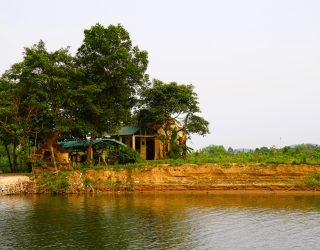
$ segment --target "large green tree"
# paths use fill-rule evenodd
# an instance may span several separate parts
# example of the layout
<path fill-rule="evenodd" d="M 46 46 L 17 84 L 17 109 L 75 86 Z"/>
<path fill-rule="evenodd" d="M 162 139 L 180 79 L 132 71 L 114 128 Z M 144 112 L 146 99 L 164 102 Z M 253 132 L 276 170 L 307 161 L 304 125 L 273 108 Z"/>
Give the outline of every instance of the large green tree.
<path fill-rule="evenodd" d="M 78 113 L 87 133 L 91 133 L 91 142 L 97 134 L 114 132 L 121 124 L 130 118 L 131 110 L 135 104 L 137 95 L 147 81 L 147 76 L 145 72 L 147 68 L 148 62 L 147 52 L 139 50 L 138 46 L 133 46 L 128 32 L 120 25 L 111 25 L 106 28 L 100 24 L 96 24 L 89 29 L 84 31 L 84 38 L 83 43 L 78 50 L 77 56 L 77 64 L 79 71 L 80 81 L 80 85 L 74 97 L 78 104 Z M 88 150 L 88 157 L 89 161 L 92 157 L 92 150 Z"/>
<path fill-rule="evenodd" d="M 20 143 L 23 147 L 27 146 L 29 140 L 35 138 L 41 138 L 48 146 L 52 153 L 52 157 L 54 160 L 54 145 L 61 133 L 70 131 L 73 126 L 74 116 L 73 107 L 69 97 L 72 84 L 72 80 L 75 74 L 73 58 L 69 53 L 67 49 L 62 49 L 52 52 L 48 52 L 43 41 L 40 42 L 25 50 L 22 62 L 14 64 L 2 77 L 3 81 L 7 82 L 10 86 L 6 93 L 10 93 L 10 102 L 15 115 L 13 124 L 18 126 L 20 137 Z M 1 122 L 4 128 L 4 121 Z M 7 131 L 10 126 L 7 126 Z"/>
<path fill-rule="evenodd" d="M 163 134 L 159 135 L 164 145 L 164 154 L 167 150 L 169 142 L 174 143 L 171 139 L 175 139 L 179 131 L 184 131 L 189 136 L 192 134 L 197 134 L 204 135 L 209 133 L 209 122 L 197 114 L 200 112 L 197 94 L 196 94 L 192 85 L 185 85 L 174 82 L 167 84 L 159 80 L 154 80 L 152 86 L 149 88 L 145 88 L 141 95 L 141 99 L 140 102 L 141 106 L 138 112 L 138 121 L 147 125 L 155 127 L 157 129 L 162 129 Z M 184 149 L 182 155 L 185 156 L 186 151 Z M 186 141 L 184 141 L 181 146 L 185 145 Z"/>
<path fill-rule="evenodd" d="M 5 145 L 15 143 L 26 147 L 31 140 L 35 145 L 38 140 L 47 144 L 54 159 L 54 146 L 58 138 L 65 134 L 74 138 L 91 134 L 92 140 L 95 135 L 115 131 L 124 122 L 131 118 L 131 110 L 135 104 L 140 90 L 149 79 L 145 73 L 148 63 L 147 52 L 139 50 L 138 46 L 133 46 L 128 32 L 120 25 L 110 25 L 107 29 L 98 23 L 89 29 L 84 31 L 84 40 L 75 57 L 71 56 L 67 48 L 51 52 L 47 51 L 43 41 L 25 50 L 23 60 L 15 64 L 1 76 L 0 94 L 5 97 L 0 100 L 0 139 Z M 88 155 L 92 158 L 92 152 Z"/>
<path fill-rule="evenodd" d="M 17 155 L 16 151 L 20 135 L 21 137 L 21 132 L 19 124 L 16 119 L 17 111 L 17 102 L 12 101 L 12 86 L 10 82 L 3 80 L 5 79 L 0 78 L 0 143 L 3 144 L 6 152 L 11 172 L 15 172 L 17 168 Z M 12 158 L 9 148 L 10 144 L 12 147 Z"/>

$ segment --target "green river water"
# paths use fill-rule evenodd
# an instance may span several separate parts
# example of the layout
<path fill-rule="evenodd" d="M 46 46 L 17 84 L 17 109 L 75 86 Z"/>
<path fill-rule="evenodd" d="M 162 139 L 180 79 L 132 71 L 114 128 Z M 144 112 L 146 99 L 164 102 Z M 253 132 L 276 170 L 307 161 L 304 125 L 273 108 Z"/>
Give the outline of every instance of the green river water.
<path fill-rule="evenodd" d="M 248 193 L 217 193 L 213 194 L 199 193 L 143 193 L 127 194 L 118 193 L 114 194 L 69 196 L 0 196 L 0 249 L 320 249 L 320 196 L 311 194 L 307 195 L 297 194 L 280 195 L 269 193 L 252 194 Z"/>

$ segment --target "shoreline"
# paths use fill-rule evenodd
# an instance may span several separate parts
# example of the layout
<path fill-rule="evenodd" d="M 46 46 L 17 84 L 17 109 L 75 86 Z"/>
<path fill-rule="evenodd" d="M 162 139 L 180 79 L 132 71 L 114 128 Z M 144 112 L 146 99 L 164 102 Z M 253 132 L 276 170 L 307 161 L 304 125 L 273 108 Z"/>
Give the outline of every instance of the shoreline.
<path fill-rule="evenodd" d="M 252 193 L 305 194 L 320 195 L 320 184 L 317 179 L 311 179 L 320 174 L 320 165 L 313 165 L 265 164 L 231 164 L 227 166 L 216 164 L 205 164 L 201 165 L 191 164 L 186 164 L 179 166 L 173 166 L 165 165 L 148 166 L 137 168 L 123 168 L 111 169 L 112 168 L 101 169 L 77 170 L 61 172 L 57 175 L 43 170 L 32 175 L 16 174 L 0 174 L 0 195 L 9 194 L 43 194 L 47 193 L 60 194 L 114 193 L 113 192 L 143 193 L 152 192 L 157 193 L 170 192 L 183 193 L 243 193 L 247 194 Z"/>

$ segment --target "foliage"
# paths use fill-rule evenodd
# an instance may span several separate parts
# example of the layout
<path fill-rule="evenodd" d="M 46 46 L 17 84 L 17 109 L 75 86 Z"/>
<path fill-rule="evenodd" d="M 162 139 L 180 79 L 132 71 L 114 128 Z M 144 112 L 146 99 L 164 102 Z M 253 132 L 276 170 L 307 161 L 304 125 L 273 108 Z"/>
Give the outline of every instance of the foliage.
<path fill-rule="evenodd" d="M 49 193 L 55 194 L 62 193 L 66 193 L 70 185 L 68 179 L 69 173 L 67 172 L 61 172 L 57 175 L 46 171 L 43 175 L 39 176 L 37 180 L 37 184 L 46 188 Z"/>
<path fill-rule="evenodd" d="M 173 152 L 178 150 L 175 143 L 172 138 L 173 133 L 184 132 L 188 136 L 195 133 L 197 134 L 204 135 L 209 133 L 208 125 L 209 125 L 208 121 L 197 115 L 200 111 L 197 95 L 194 91 L 194 87 L 191 85 L 180 85 L 174 82 L 167 84 L 158 80 L 154 80 L 151 88 L 145 88 L 141 95 L 141 104 L 140 108 L 137 112 L 137 118 L 140 123 L 148 124 L 157 129 L 161 129 L 163 132 L 159 137 L 162 141 L 164 145 L 164 153 L 167 151 L 170 140 L 173 147 L 171 155 L 177 156 L 177 152 Z M 176 140 L 180 140 L 180 144 L 186 146 L 186 138 L 181 137 Z M 177 128 L 177 131 L 172 131 Z"/>
<path fill-rule="evenodd" d="M 170 149 L 168 153 L 168 157 L 172 159 L 177 159 L 182 157 L 184 150 L 186 150 L 186 145 L 182 145 L 179 141 L 177 130 L 173 129 L 172 132 L 170 140 Z"/>
<path fill-rule="evenodd" d="M 131 109 L 135 104 L 136 96 L 141 88 L 145 84 L 147 77 L 145 73 L 148 64 L 147 51 L 140 51 L 137 46 L 133 46 L 128 32 L 120 25 L 111 25 L 106 28 L 100 24 L 96 24 L 89 29 L 84 31 L 85 36 L 83 42 L 76 55 L 76 60 L 79 73 L 80 84 L 74 93 L 73 98 L 77 104 L 77 114 L 79 119 L 83 126 L 84 133 L 90 133 L 92 141 L 97 134 L 114 132 L 122 123 L 129 119 Z M 89 164 L 92 157 L 92 147 L 90 147 L 88 154 Z"/>
<path fill-rule="evenodd" d="M 33 137 L 32 134 L 36 132 L 40 133 L 43 137 L 52 135 L 56 131 L 69 131 L 72 125 L 72 116 L 68 102 L 70 93 L 69 92 L 74 71 L 73 60 L 67 49 L 62 49 L 52 52 L 47 52 L 44 41 L 40 41 L 39 43 L 25 49 L 23 61 L 15 64 L 2 76 L 5 80 L 9 81 L 12 86 L 13 93 L 11 102 L 17 102 L 18 108 L 16 120 L 17 120 L 26 136 Z"/>
<path fill-rule="evenodd" d="M 143 160 L 139 153 L 132 149 L 128 147 L 120 147 L 119 157 L 118 159 L 118 163 L 121 164 L 135 163 L 142 162 Z"/>
<path fill-rule="evenodd" d="M 320 146 L 315 146 L 310 150 L 303 146 L 295 147 L 288 147 L 288 149 L 276 149 L 272 147 L 270 148 L 264 147 L 261 151 L 261 147 L 259 150 L 245 152 L 234 150 L 227 151 L 223 146 L 211 145 L 195 152 L 189 153 L 185 159 L 169 159 L 161 160 L 145 161 L 133 164 L 125 165 L 126 168 L 151 166 L 160 164 L 181 165 L 186 163 L 197 164 L 215 163 L 227 166 L 234 163 L 243 164 L 251 163 L 270 164 L 309 164 L 320 165 L 320 158 L 318 154 L 320 151 Z"/>
<path fill-rule="evenodd" d="M 8 160 L 6 157 L 0 157 L 0 173 L 4 173 L 11 172 L 11 168 L 10 170 Z"/>
<path fill-rule="evenodd" d="M 147 78 L 145 72 L 148 64 L 147 51 L 140 51 L 137 46 L 133 46 L 128 32 L 120 25 L 115 26 L 111 24 L 107 29 L 98 23 L 89 29 L 84 31 L 85 37 L 76 57 L 77 65 L 79 70 L 81 82 L 74 97 L 77 101 L 78 109 L 78 113 L 87 126 L 99 133 L 106 132 L 111 132 L 130 116 L 130 111 L 135 103 L 135 98 L 138 93 L 140 88 L 144 86 Z"/>
<path fill-rule="evenodd" d="M 7 153 L 8 160 L 13 172 L 18 158 L 26 162 L 30 146 L 46 143 L 54 156 L 54 146 L 60 135 L 75 139 L 90 134 L 92 138 L 97 134 L 115 131 L 122 122 L 130 119 L 130 113 L 140 89 L 144 87 L 149 78 L 145 73 L 148 63 L 147 52 L 139 50 L 138 46 L 133 46 L 128 32 L 120 25 L 110 25 L 107 29 L 98 23 L 89 29 L 84 31 L 85 38 L 76 56 L 72 56 L 67 49 L 61 49 L 51 52 L 47 51 L 43 40 L 29 48 L 25 48 L 23 60 L 15 64 L 3 74 L 0 80 L 0 142 L 4 145 L 14 145 L 12 153 Z M 18 145 L 21 150 L 17 151 Z M 10 156 L 13 158 L 13 165 Z"/>
<path fill-rule="evenodd" d="M 309 186 L 314 187 L 320 186 L 320 175 L 318 174 L 315 175 L 309 178 L 304 179 L 303 182 L 305 184 Z"/>
<path fill-rule="evenodd" d="M 145 161 L 134 151 L 127 148 L 129 151 L 129 157 L 126 151 L 121 161 L 116 162 L 116 165 L 96 165 L 94 169 L 124 168 L 128 169 L 135 168 L 143 168 L 160 164 L 168 164 L 178 166 L 186 163 L 199 164 L 214 163 L 227 166 L 233 163 L 244 164 L 250 163 L 271 164 L 320 164 L 320 157 L 318 157 L 319 147 L 315 147 L 309 152 L 308 157 L 305 158 L 304 150 L 300 148 L 298 151 L 294 148 L 290 148 L 289 153 L 288 150 L 281 149 L 265 148 L 268 150 L 262 153 L 258 150 L 249 152 L 230 152 L 224 149 L 223 146 L 218 146 L 212 145 L 207 148 L 188 154 L 186 159 L 171 159 L 159 160 Z M 6 159 L 4 157 L 0 159 L 0 168 L 1 166 L 4 172 L 10 171 L 7 167 Z M 90 166 L 82 166 L 82 170 L 90 169 Z M 123 158 L 130 159 L 125 161 Z"/>
<path fill-rule="evenodd" d="M 206 163 L 204 162 L 213 163 L 274 163 L 279 164 L 283 163 L 290 164 L 320 164 L 320 146 L 311 146 L 307 144 L 303 144 L 292 147 L 285 147 L 281 149 L 277 149 L 273 147 L 269 148 L 265 147 L 259 148 L 253 151 L 244 152 L 235 150 L 225 150 L 223 146 L 211 145 L 200 150 L 188 156 L 188 161 L 191 161 L 195 163 Z"/>
<path fill-rule="evenodd" d="M 125 167 L 140 167 L 151 166 L 160 164 L 181 165 L 186 163 L 197 164 L 215 163 L 227 166 L 234 163 L 243 164 L 251 163 L 270 164 L 311 164 L 320 165 L 320 158 L 318 154 L 320 147 L 316 146 L 310 151 L 304 147 L 289 147 L 289 151 L 282 149 L 269 148 L 265 147 L 261 150 L 261 148 L 258 150 L 245 152 L 234 150 L 227 151 L 223 146 L 211 145 L 207 147 L 187 155 L 186 159 L 168 159 L 162 160 L 146 161 L 127 166 Z"/>
<path fill-rule="evenodd" d="M 26 163 L 28 158 L 29 146 L 34 143 L 36 145 L 39 138 L 43 142 L 49 142 L 52 137 L 66 131 L 70 131 L 73 126 L 73 119 L 69 103 L 69 92 L 71 83 L 74 73 L 74 68 L 73 59 L 67 49 L 62 49 L 52 52 L 48 52 L 43 41 L 25 49 L 23 60 L 19 63 L 14 64 L 11 68 L 4 73 L 1 78 L 1 87 L 0 95 L 7 97 L 0 102 L 0 134 L 4 145 L 8 144 L 13 144 L 13 153 L 12 151 L 13 164 L 12 171 L 16 171 L 17 159 L 18 157 Z M 8 157 L 10 165 L 10 154 L 8 153 Z M 51 144 L 56 142 L 52 139 Z M 19 150 L 16 149 L 19 144 Z"/>
<path fill-rule="evenodd" d="M 227 154 L 229 151 L 230 153 L 229 149 L 228 152 L 227 152 L 223 146 L 219 145 L 220 146 L 216 145 L 211 145 L 209 146 L 204 148 L 199 151 L 203 153 L 214 154 L 222 154 L 220 155 Z"/>

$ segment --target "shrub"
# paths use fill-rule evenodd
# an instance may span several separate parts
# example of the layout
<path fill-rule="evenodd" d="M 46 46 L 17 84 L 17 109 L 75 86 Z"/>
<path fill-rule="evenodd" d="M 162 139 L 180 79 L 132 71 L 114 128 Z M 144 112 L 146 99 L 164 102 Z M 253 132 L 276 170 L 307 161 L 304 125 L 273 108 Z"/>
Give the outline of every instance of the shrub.
<path fill-rule="evenodd" d="M 143 160 L 139 153 L 130 148 L 126 147 L 121 147 L 120 149 L 118 161 L 119 164 L 124 164 L 133 163 L 142 162 Z"/>
<path fill-rule="evenodd" d="M 58 175 L 46 171 L 44 174 L 37 179 L 37 184 L 41 186 L 46 186 L 49 192 L 50 193 L 54 194 L 61 193 L 65 193 L 69 187 L 70 185 L 68 181 L 68 173 L 64 172 L 60 172 L 60 174 Z"/>

